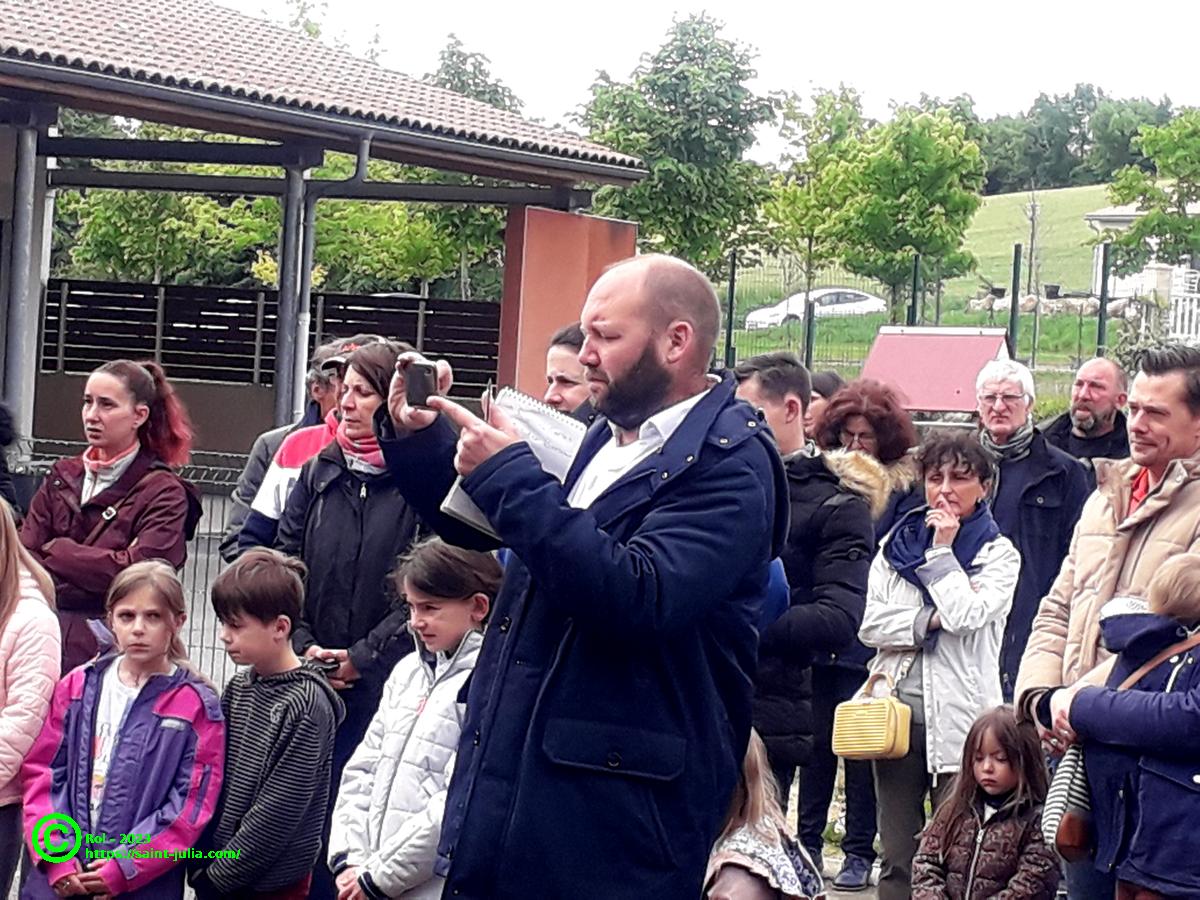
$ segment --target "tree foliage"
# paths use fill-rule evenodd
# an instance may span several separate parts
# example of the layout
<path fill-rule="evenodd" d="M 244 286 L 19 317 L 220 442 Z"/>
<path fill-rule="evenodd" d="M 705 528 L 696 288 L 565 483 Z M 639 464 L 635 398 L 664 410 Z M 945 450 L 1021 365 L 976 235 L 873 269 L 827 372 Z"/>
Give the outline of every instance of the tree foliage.
<path fill-rule="evenodd" d="M 643 249 L 677 254 L 715 275 L 721 271 L 730 249 L 758 246 L 762 239 L 761 203 L 769 196 L 769 177 L 761 167 L 742 158 L 755 141 L 755 129 L 775 117 L 775 103 L 769 98 L 756 95 L 747 84 L 755 76 L 753 51 L 723 36 L 723 24 L 701 13 L 675 22 L 664 44 L 654 53 L 644 57 L 628 82 L 618 82 L 601 72 L 580 117 L 593 139 L 619 152 L 641 157 L 650 172 L 647 178 L 630 188 L 605 187 L 596 192 L 595 208 L 598 213 L 638 221 Z"/>
<path fill-rule="evenodd" d="M 817 89 L 806 103 L 795 94 L 781 97 L 781 134 L 790 141 L 784 157 L 791 165 L 774 181 L 772 197 L 764 204 L 764 214 L 769 226 L 769 248 L 797 254 L 803 261 L 806 288 L 811 287 L 814 273 L 839 259 L 840 247 L 833 214 L 838 201 L 834 188 L 833 165 L 848 146 L 862 138 L 869 124 L 862 111 L 861 97 L 852 89 L 841 84 L 836 90 Z"/>
<path fill-rule="evenodd" d="M 1164 125 L 1172 116 L 1171 101 L 1165 97 L 1156 103 L 1144 98 L 1117 99 L 1106 96 L 1103 90 L 1089 84 L 1077 84 L 1071 93 L 1051 96 L 1043 92 L 1023 114 L 999 116 L 980 123 L 979 141 L 987 163 L 986 193 L 997 193 L 1098 183 L 1110 180 L 1118 170 L 1127 165 L 1151 166 L 1146 157 L 1137 153 L 1133 141 L 1142 125 Z"/>
<path fill-rule="evenodd" d="M 1119 172 L 1109 191 L 1113 204 L 1135 204 L 1140 213 L 1127 230 L 1108 233 L 1101 238 L 1113 242 L 1113 266 L 1121 273 L 1137 271 L 1154 258 L 1172 264 L 1200 260 L 1200 215 L 1195 214 L 1200 208 L 1200 109 L 1183 111 L 1167 124 L 1160 126 L 1142 126 L 1135 142 L 1137 148 L 1153 165 L 1158 177 L 1137 165 L 1128 166 Z"/>
<path fill-rule="evenodd" d="M 874 278 L 891 287 L 894 302 L 900 298 L 912 274 L 914 254 L 921 254 L 926 280 L 936 271 L 947 278 L 969 271 L 975 260 L 964 247 L 965 232 L 981 202 L 979 191 L 983 184 L 984 162 L 978 146 L 966 137 L 966 126 L 945 109 L 930 113 L 900 108 L 892 121 L 872 128 L 861 140 L 848 143 L 843 157 L 835 162 L 830 174 L 833 203 L 833 224 L 843 263 L 850 271 Z"/>

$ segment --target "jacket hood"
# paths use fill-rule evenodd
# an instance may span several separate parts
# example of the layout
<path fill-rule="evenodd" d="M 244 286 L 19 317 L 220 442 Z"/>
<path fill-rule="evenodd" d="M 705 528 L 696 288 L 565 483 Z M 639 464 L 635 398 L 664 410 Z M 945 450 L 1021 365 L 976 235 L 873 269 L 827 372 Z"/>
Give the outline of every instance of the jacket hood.
<path fill-rule="evenodd" d="M 900 462 L 887 467 L 870 455 L 859 451 L 833 450 L 822 453 L 825 465 L 839 480 L 842 486 L 862 497 L 868 502 L 873 520 L 878 520 L 886 510 L 889 498 L 898 486 L 898 482 L 907 478 L 904 488 L 911 486 L 916 471 Z"/>
<path fill-rule="evenodd" d="M 1147 659 L 1163 649 L 1187 637 L 1188 631 L 1182 624 L 1169 617 L 1147 612 L 1143 613 L 1119 613 L 1106 616 L 1100 622 L 1101 640 L 1104 647 L 1112 653 L 1125 653 L 1140 659 Z"/>

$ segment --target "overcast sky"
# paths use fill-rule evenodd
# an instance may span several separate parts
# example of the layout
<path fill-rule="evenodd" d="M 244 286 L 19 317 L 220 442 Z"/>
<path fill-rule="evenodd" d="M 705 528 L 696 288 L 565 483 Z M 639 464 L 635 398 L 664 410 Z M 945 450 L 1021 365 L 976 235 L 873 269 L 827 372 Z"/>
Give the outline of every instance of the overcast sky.
<path fill-rule="evenodd" d="M 922 91 L 945 97 L 969 92 L 981 116 L 1024 111 L 1039 93 L 1066 93 L 1078 82 L 1092 82 L 1115 96 L 1169 97 L 1178 105 L 1200 106 L 1200 76 L 1191 44 L 1200 22 L 1200 3 L 1190 0 L 1166 0 L 1105 10 L 1105 4 L 1075 0 L 1011 0 L 1007 3 L 859 0 L 787 3 L 758 0 L 713 0 L 688 6 L 680 0 L 607 0 L 603 2 L 520 3 L 473 0 L 385 3 L 369 0 L 330 0 L 326 28 L 360 51 L 377 27 L 383 39 L 383 65 L 417 77 L 434 70 L 448 33 L 456 33 L 467 49 L 490 57 L 493 72 L 524 101 L 526 114 L 563 124 L 588 96 L 596 71 L 603 69 L 615 78 L 626 79 L 642 54 L 660 46 L 674 16 L 705 10 L 726 23 L 726 35 L 757 48 L 758 90 L 809 90 L 843 82 L 861 91 L 869 116 L 886 118 L 891 101 L 915 100 Z M 286 0 L 217 1 L 276 19 L 286 17 Z M 764 161 L 775 157 L 776 143 L 766 138 L 753 155 Z"/>

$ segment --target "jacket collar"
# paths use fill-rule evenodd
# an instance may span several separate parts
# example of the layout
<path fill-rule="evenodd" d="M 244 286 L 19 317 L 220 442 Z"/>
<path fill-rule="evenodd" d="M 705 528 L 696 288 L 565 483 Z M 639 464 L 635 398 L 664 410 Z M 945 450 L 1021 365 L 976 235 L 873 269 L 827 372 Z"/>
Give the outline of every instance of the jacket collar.
<path fill-rule="evenodd" d="M 386 471 L 374 475 L 352 471 L 347 464 L 344 452 L 335 440 L 322 449 L 315 457 L 313 483 L 315 491 L 319 493 L 323 492 L 344 474 L 348 474 L 361 481 L 372 483 L 379 481 L 391 481 L 391 475 Z"/>
<path fill-rule="evenodd" d="M 1133 480 L 1142 467 L 1130 459 L 1115 460 L 1101 459 L 1094 460 L 1097 483 L 1097 492 L 1107 499 L 1111 506 L 1116 527 L 1120 530 L 1131 529 L 1144 522 L 1156 517 L 1171 504 L 1176 494 L 1188 484 L 1200 479 L 1200 456 L 1186 459 L 1177 459 L 1170 462 L 1160 483 L 1150 491 L 1145 500 L 1132 515 L 1127 515 Z"/>
<path fill-rule="evenodd" d="M 92 496 L 82 507 L 107 507 L 124 497 L 147 472 L 154 468 L 167 468 L 153 453 L 143 447 L 118 480 L 104 490 Z M 58 473 L 77 501 L 81 493 L 84 467 L 81 457 L 77 456 L 61 462 Z"/>
<path fill-rule="evenodd" d="M 468 670 L 473 667 L 483 642 L 484 632 L 477 630 L 470 631 L 466 634 L 452 653 L 448 654 L 444 651 L 438 651 L 434 656 L 437 665 L 431 669 L 428 659 L 429 655 L 422 644 L 418 635 L 410 623 L 405 626 L 413 640 L 415 653 L 431 682 L 438 682 L 460 671 Z"/>
<path fill-rule="evenodd" d="M 633 507 L 649 500 L 661 489 L 672 484 L 698 460 L 705 445 L 723 451 L 731 450 L 750 440 L 761 439 L 769 449 L 775 485 L 776 505 L 773 555 L 777 555 L 786 541 L 789 505 L 787 483 L 783 465 L 761 418 L 751 406 L 735 397 L 736 381 L 728 370 L 690 411 L 661 448 L 642 461 L 601 494 L 590 507 L 601 527 L 607 526 Z M 588 431 L 564 482 L 564 489 L 569 492 L 589 462 L 613 436 L 607 420 L 600 416 Z"/>

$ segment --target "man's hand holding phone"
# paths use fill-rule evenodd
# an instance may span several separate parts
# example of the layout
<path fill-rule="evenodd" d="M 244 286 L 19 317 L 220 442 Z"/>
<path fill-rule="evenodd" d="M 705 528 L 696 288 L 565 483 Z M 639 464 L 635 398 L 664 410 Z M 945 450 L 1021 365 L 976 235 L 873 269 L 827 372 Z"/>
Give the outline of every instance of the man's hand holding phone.
<path fill-rule="evenodd" d="M 389 414 L 396 428 L 402 431 L 417 431 L 428 427 L 436 420 L 438 413 L 427 406 L 431 397 L 448 393 L 453 383 L 453 375 L 450 365 L 444 360 L 432 362 L 414 352 L 403 354 L 398 358 L 389 391 L 388 404 Z"/>

